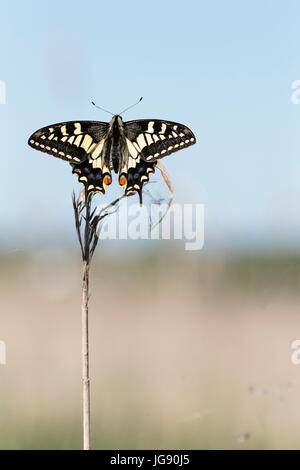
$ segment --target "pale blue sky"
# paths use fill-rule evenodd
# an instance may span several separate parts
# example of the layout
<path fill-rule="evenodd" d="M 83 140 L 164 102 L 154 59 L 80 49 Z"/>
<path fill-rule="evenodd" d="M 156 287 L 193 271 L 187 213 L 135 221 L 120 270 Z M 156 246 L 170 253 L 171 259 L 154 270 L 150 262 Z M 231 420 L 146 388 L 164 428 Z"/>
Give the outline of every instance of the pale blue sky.
<path fill-rule="evenodd" d="M 299 246 L 300 228 L 300 106 L 291 104 L 292 82 L 300 77 L 300 37 L 299 30 L 300 2 L 292 1 L 172 1 L 65 1 L 53 0 L 49 2 L 27 1 L 2 1 L 0 8 L 0 80 L 6 81 L 7 103 L 0 106 L 1 205 L 0 209 L 1 239 L 18 248 L 46 233 L 50 236 L 73 233 L 73 224 L 70 197 L 75 181 L 68 164 L 27 147 L 27 139 L 32 132 L 45 125 L 66 120 L 110 120 L 108 115 L 90 106 L 91 99 L 116 113 L 142 96 L 144 100 L 124 116 L 124 120 L 143 118 L 163 118 L 184 123 L 194 131 L 198 139 L 197 145 L 166 158 L 164 162 L 172 179 L 177 201 L 204 203 L 206 208 L 206 230 L 209 244 L 272 247 L 281 244 L 287 248 Z"/>

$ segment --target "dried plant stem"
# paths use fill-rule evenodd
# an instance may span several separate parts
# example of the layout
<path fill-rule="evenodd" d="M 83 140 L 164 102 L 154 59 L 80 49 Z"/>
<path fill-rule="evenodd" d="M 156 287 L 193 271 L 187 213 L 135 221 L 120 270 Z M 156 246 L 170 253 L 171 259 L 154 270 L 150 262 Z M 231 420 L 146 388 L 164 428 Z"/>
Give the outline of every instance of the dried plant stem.
<path fill-rule="evenodd" d="M 106 207 L 101 210 L 99 214 L 96 213 L 96 209 L 91 210 L 91 199 L 86 194 L 83 190 L 78 198 L 73 193 L 73 204 L 76 230 L 81 250 L 83 265 L 82 296 L 81 314 L 82 324 L 82 372 L 83 394 L 83 446 L 84 450 L 91 450 L 90 435 L 90 388 L 89 365 L 89 346 L 88 323 L 89 282 L 90 265 L 96 247 L 99 240 L 99 225 L 103 219 L 112 213 L 109 209 L 116 211 L 120 200 L 125 196 L 123 195 L 112 202 Z M 85 216 L 83 214 L 85 208 Z"/>
<path fill-rule="evenodd" d="M 96 207 L 92 209 L 92 196 L 88 197 L 84 189 L 77 198 L 73 192 L 73 205 L 76 231 L 80 246 L 83 264 L 82 295 L 81 315 L 82 327 L 82 373 L 83 395 L 83 446 L 84 450 L 91 450 L 90 427 L 90 388 L 89 365 L 89 344 L 88 313 L 89 291 L 89 278 L 90 266 L 94 252 L 97 246 L 101 229 L 101 222 L 108 216 L 113 214 L 118 210 L 120 201 L 127 196 L 124 194 L 110 203 L 105 207 L 99 210 Z M 168 210 L 172 202 L 173 196 L 173 189 L 172 184 L 164 167 L 160 163 L 158 166 L 171 193 L 171 198 L 168 204 Z M 165 214 L 159 219 L 159 224 L 165 215 Z"/>
<path fill-rule="evenodd" d="M 90 212 L 91 201 L 85 192 L 85 220 L 83 252 L 83 269 L 82 292 L 82 307 L 81 311 L 82 315 L 82 374 L 83 396 L 83 450 L 90 450 L 91 447 L 90 442 L 90 388 L 89 365 L 89 346 L 88 313 L 89 289 L 89 276 L 91 255 L 90 244 L 91 221 Z"/>
<path fill-rule="evenodd" d="M 172 183 L 167 172 L 167 171 L 160 161 L 158 161 L 156 166 L 160 171 L 166 184 L 167 185 L 170 192 L 170 198 L 168 202 L 166 211 L 165 212 L 155 224 L 152 224 L 151 216 L 150 219 L 150 225 L 151 231 L 158 225 L 160 224 L 167 214 L 172 204 L 174 196 L 174 192 Z"/>
<path fill-rule="evenodd" d="M 89 261 L 84 260 L 83 265 L 82 297 L 82 306 L 81 310 L 82 316 L 82 373 L 83 395 L 83 446 L 84 450 L 90 450 L 90 389 L 89 366 L 89 346 L 88 323 L 88 307 L 89 285 Z"/>

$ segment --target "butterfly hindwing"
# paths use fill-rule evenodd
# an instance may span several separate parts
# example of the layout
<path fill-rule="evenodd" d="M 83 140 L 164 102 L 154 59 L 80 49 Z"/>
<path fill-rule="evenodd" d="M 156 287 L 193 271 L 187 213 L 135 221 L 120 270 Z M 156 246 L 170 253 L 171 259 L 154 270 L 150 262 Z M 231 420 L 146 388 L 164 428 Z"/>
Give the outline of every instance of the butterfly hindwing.
<path fill-rule="evenodd" d="M 154 120 L 142 120 L 130 121 L 125 123 L 125 132 L 127 145 L 131 156 L 136 159 L 139 156 L 147 162 L 152 162 L 164 157 L 196 143 L 196 139 L 192 131 L 184 125 L 174 122 L 152 119 Z"/>
<path fill-rule="evenodd" d="M 104 166 L 102 167 L 99 165 L 97 168 L 92 160 L 86 160 L 80 163 L 71 164 L 73 170 L 72 172 L 78 176 L 78 181 L 84 185 L 88 195 L 99 192 L 104 195 L 107 185 L 111 183 L 111 174 L 109 169 Z"/>
<path fill-rule="evenodd" d="M 142 188 L 149 180 L 150 175 L 155 172 L 155 167 L 158 161 L 148 162 L 144 161 L 141 157 L 133 158 L 128 155 L 125 165 L 120 169 L 119 178 L 119 183 L 123 188 L 126 195 L 130 195 L 136 192 L 139 194 L 140 202 L 142 205 Z"/>
<path fill-rule="evenodd" d="M 71 163 L 78 163 L 83 161 L 90 157 L 94 159 L 98 158 L 101 153 L 107 132 L 108 124 L 103 122 L 91 121 L 70 121 L 51 125 L 38 130 L 29 138 L 28 143 L 33 148 L 70 162 Z"/>

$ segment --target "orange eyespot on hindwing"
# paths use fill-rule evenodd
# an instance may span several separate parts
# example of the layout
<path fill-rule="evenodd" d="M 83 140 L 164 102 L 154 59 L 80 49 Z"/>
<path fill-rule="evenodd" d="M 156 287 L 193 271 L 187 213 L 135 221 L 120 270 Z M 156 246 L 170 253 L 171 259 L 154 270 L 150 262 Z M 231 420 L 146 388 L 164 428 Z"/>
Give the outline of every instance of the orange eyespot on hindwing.
<path fill-rule="evenodd" d="M 119 179 L 119 183 L 122 187 L 125 186 L 126 186 L 127 182 L 127 177 L 126 179 L 125 175 L 121 175 Z"/>
<path fill-rule="evenodd" d="M 112 181 L 111 177 L 108 175 L 106 175 L 103 180 L 103 183 L 106 185 L 110 185 Z"/>

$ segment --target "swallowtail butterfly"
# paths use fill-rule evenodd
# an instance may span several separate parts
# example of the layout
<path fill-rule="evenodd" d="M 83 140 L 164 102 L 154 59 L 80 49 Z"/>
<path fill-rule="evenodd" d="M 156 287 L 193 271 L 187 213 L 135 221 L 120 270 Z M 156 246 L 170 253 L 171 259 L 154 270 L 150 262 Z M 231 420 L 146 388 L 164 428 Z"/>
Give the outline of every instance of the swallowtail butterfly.
<path fill-rule="evenodd" d="M 105 193 L 106 187 L 112 183 L 111 170 L 119 174 L 119 183 L 127 195 L 137 192 L 142 203 L 142 186 L 149 181 L 150 174 L 154 173 L 157 160 L 181 149 L 188 147 L 196 142 L 193 132 L 184 125 L 174 122 L 152 119 L 123 122 L 121 115 L 115 115 L 109 123 L 94 121 L 79 121 L 65 122 L 51 125 L 38 130 L 29 138 L 28 144 L 35 149 L 49 154 L 69 162 L 73 168 L 73 173 L 78 174 L 78 180 L 84 184 L 88 196 L 96 192 Z"/>

